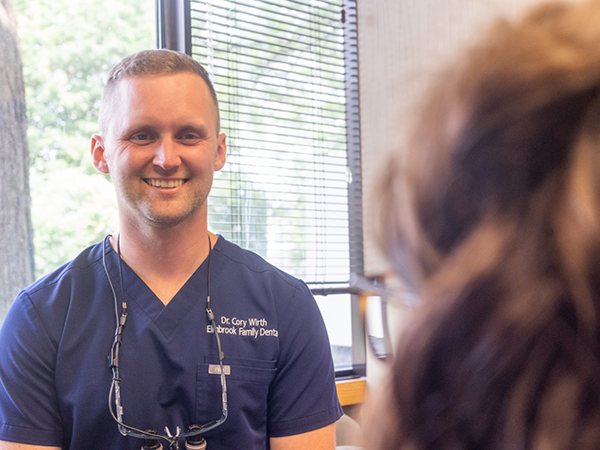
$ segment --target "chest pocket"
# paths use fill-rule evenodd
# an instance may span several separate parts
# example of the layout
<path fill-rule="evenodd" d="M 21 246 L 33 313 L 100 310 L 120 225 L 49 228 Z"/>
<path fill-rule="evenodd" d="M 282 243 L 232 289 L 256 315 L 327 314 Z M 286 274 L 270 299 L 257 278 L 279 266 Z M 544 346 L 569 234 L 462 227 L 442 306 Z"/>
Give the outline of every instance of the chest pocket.
<path fill-rule="evenodd" d="M 226 378 L 229 415 L 227 421 L 216 430 L 220 436 L 225 436 L 238 445 L 242 442 L 254 441 L 261 435 L 263 440 L 267 430 L 267 404 L 270 384 L 276 373 L 275 361 L 269 361 L 226 357 L 223 362 L 226 367 Z M 214 373 L 209 373 L 209 366 L 217 363 L 216 358 L 205 363 L 199 363 L 197 373 L 196 419 L 199 424 L 210 422 L 221 417 L 222 408 L 220 375 Z M 263 446 L 250 446 L 244 448 L 260 448 Z M 228 448 L 238 448 L 234 445 Z"/>

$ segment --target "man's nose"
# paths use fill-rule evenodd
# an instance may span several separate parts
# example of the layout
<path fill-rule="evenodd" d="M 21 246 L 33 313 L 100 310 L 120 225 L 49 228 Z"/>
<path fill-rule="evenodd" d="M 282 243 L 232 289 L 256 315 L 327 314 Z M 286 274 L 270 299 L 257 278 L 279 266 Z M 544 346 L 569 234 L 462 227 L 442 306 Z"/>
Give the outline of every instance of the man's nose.
<path fill-rule="evenodd" d="M 165 170 L 170 170 L 180 165 L 181 161 L 178 152 L 177 144 L 173 138 L 166 137 L 161 139 L 156 148 L 154 157 L 153 164 Z"/>

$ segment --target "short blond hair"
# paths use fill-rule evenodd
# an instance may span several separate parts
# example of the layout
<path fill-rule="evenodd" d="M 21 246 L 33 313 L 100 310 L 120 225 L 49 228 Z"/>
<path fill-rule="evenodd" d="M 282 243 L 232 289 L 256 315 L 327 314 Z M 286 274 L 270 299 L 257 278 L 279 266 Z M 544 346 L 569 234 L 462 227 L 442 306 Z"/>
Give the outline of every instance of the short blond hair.
<path fill-rule="evenodd" d="M 202 79 L 208 88 L 215 107 L 217 134 L 220 129 L 220 117 L 217 96 L 209 74 L 202 65 L 186 54 L 166 49 L 156 49 L 152 50 L 143 50 L 129 55 L 124 58 L 112 68 L 108 75 L 101 102 L 99 118 L 99 128 L 101 134 L 105 134 L 108 120 L 109 113 L 112 109 L 112 105 L 115 100 L 115 89 L 119 81 L 125 77 L 136 77 L 167 74 L 189 73 L 197 75 Z"/>

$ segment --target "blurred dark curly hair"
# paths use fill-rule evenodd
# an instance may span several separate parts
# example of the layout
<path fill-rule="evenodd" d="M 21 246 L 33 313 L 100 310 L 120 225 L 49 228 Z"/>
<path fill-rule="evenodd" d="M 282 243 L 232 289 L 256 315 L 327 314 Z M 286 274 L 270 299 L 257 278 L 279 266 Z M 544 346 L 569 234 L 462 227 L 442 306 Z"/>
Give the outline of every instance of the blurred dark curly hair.
<path fill-rule="evenodd" d="M 568 4 L 556 3 L 537 6 L 517 23 L 497 22 L 480 45 L 472 49 L 445 73 L 429 92 L 406 151 L 399 151 L 389 160 L 378 187 L 379 241 L 397 273 L 418 289 L 423 299 L 417 318 L 403 339 L 394 367 L 389 409 L 393 419 L 384 431 L 382 450 L 399 449 L 530 449 L 600 449 L 600 348 L 599 344 L 600 276 L 600 0 Z"/>

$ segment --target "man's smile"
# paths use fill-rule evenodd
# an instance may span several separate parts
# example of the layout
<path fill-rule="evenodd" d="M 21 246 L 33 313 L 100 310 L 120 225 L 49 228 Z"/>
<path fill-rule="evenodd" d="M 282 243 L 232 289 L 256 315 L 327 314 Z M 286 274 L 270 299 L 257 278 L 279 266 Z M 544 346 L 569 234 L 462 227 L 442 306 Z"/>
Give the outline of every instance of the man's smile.
<path fill-rule="evenodd" d="M 187 179 L 166 180 L 154 179 L 148 178 L 150 179 L 144 179 L 145 182 L 151 186 L 159 188 L 168 189 L 174 188 L 178 187 L 187 182 Z"/>

